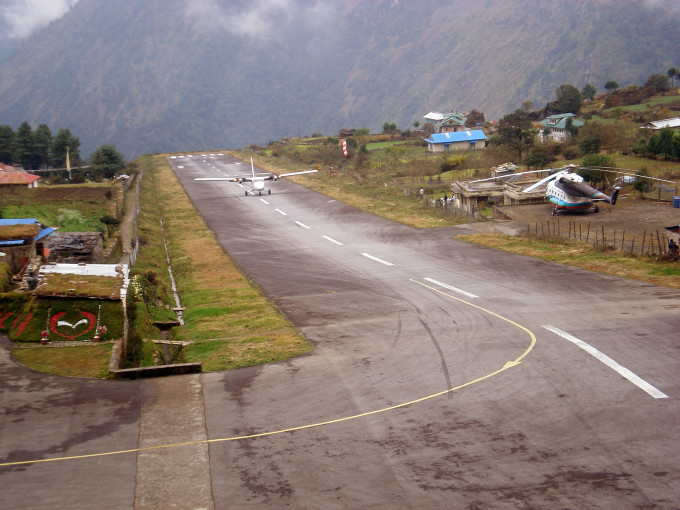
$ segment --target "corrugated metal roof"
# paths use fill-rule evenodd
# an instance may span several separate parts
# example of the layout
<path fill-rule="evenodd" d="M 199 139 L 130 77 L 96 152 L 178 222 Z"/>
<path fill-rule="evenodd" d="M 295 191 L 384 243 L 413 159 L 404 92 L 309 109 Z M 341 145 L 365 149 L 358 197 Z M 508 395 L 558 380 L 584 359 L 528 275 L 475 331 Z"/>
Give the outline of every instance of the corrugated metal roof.
<path fill-rule="evenodd" d="M 443 120 L 444 116 L 444 114 L 437 112 L 432 111 L 425 115 L 424 118 L 430 120 L 439 121 Z"/>
<path fill-rule="evenodd" d="M 30 224 L 37 223 L 37 219 L 33 218 L 22 218 L 14 219 L 8 218 L 6 219 L 0 219 L 0 226 L 5 225 L 28 224 Z"/>
<path fill-rule="evenodd" d="M 655 129 L 662 129 L 667 127 L 674 128 L 680 127 L 680 117 L 676 117 L 674 118 L 664 119 L 650 122 L 642 128 Z"/>
<path fill-rule="evenodd" d="M 465 131 L 440 133 L 433 133 L 429 139 L 424 140 L 429 143 L 451 143 L 465 141 L 475 141 L 486 140 L 487 138 L 482 130 L 469 130 Z"/>
<path fill-rule="evenodd" d="M 96 276 L 115 277 L 121 275 L 126 279 L 129 277 L 129 269 L 127 264 L 76 264 L 60 263 L 58 264 L 45 264 L 40 267 L 40 274 L 56 273 L 63 274 L 86 275 Z"/>

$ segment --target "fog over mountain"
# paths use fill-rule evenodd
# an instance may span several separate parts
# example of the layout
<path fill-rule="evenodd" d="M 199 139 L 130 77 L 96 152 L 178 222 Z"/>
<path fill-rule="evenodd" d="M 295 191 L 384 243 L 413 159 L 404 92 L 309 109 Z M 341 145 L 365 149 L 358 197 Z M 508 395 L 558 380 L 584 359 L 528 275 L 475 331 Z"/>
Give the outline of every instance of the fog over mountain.
<path fill-rule="evenodd" d="M 81 139 L 83 156 L 105 142 L 113 144 L 129 158 L 147 152 L 232 148 L 315 132 L 334 134 L 342 127 L 367 127 L 377 131 L 388 120 L 405 129 L 431 110 L 481 110 L 488 119 L 498 119 L 529 99 L 538 107 L 553 99 L 557 87 L 566 82 L 581 88 L 589 81 L 601 92 L 606 81 L 615 80 L 622 86 L 643 83 L 649 75 L 680 66 L 680 9 L 677 1 L 645 0 L 383 0 L 360 1 L 282 0 L 229 1 L 204 0 L 79 0 L 60 18 L 31 33 L 17 47 L 5 46 L 0 53 L 0 123 L 17 127 L 21 121 L 69 129 Z"/>

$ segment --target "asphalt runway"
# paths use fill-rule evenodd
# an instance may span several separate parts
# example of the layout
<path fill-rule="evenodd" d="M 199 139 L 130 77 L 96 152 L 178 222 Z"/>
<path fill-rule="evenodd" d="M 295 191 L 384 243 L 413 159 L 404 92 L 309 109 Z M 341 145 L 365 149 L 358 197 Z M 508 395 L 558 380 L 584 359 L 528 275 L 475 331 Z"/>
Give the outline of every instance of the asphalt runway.
<path fill-rule="evenodd" d="M 183 405 L 185 416 L 203 414 L 188 439 L 201 444 L 157 450 L 147 462 L 136 448 L 154 443 L 152 429 L 164 429 L 158 413 L 172 383 L 85 381 L 41 376 L 15 366 L 3 348 L 0 401 L 5 409 L 0 426 L 0 457 L 4 462 L 102 453 L 131 449 L 131 453 L 0 467 L 4 504 L 11 508 L 188 508 L 180 493 L 163 498 L 162 477 L 150 473 L 152 465 L 190 479 L 193 464 L 204 464 L 205 452 L 190 449 L 208 444 L 208 492 L 216 508 L 678 508 L 680 504 L 680 428 L 678 424 L 680 292 L 490 250 L 454 240 L 465 228 L 417 230 L 374 217 L 285 180 L 271 183 L 271 195 L 247 196 L 239 183 L 198 181 L 194 178 L 246 174 L 250 168 L 227 155 L 209 154 L 168 159 L 207 225 L 237 264 L 316 346 L 309 355 L 267 366 L 210 374 L 186 382 L 190 399 L 203 401 Z M 168 444 L 180 443 L 185 423 L 178 423 Z"/>
<path fill-rule="evenodd" d="M 229 156 L 208 155 L 169 160 L 198 210 L 231 257 L 317 347 L 310 355 L 275 365 L 203 376 L 207 426 L 210 439 L 255 435 L 252 439 L 211 443 L 210 454 L 214 500 L 217 507 L 389 508 L 672 508 L 680 505 L 678 404 L 680 292 L 502 253 L 455 241 L 456 228 L 419 231 L 369 215 L 283 180 L 271 185 L 272 195 L 247 197 L 238 183 L 195 181 L 196 177 L 237 174 L 239 167 Z M 591 354 L 553 330 L 589 343 Z M 274 435 L 260 434 L 317 424 L 322 425 Z M 626 369 L 641 379 L 625 379 Z M 592 347 L 605 356 L 593 357 Z"/>

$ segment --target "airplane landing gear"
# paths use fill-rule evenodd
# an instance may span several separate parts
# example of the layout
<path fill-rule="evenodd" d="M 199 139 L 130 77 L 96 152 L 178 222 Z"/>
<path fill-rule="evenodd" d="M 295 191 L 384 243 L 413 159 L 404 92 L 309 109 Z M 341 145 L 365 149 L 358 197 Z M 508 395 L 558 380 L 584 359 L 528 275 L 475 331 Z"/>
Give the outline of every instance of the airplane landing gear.
<path fill-rule="evenodd" d="M 597 213 L 599 212 L 599 208 L 596 204 L 594 207 L 594 212 Z"/>

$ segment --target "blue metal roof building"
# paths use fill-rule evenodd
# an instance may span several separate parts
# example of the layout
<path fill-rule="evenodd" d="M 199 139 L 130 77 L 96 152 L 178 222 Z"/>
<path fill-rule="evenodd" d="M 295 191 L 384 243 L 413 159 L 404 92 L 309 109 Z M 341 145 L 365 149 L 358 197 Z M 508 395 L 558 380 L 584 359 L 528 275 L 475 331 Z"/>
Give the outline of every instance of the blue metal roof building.
<path fill-rule="evenodd" d="M 487 137 L 482 130 L 469 130 L 465 131 L 438 133 L 433 133 L 429 138 L 424 140 L 428 145 L 428 150 L 431 152 L 457 151 L 466 151 L 483 149 L 486 144 Z"/>

